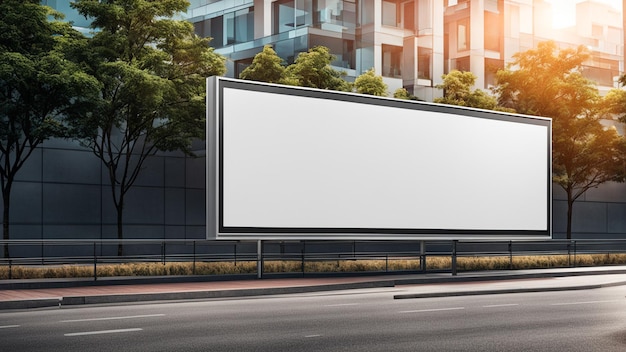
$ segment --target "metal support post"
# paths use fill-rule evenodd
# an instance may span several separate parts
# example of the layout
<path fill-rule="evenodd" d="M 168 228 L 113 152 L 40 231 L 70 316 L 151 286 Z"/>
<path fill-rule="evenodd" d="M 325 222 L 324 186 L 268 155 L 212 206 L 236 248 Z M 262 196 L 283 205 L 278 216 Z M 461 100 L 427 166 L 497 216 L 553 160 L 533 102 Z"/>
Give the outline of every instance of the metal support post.
<path fill-rule="evenodd" d="M 94 240 L 93 247 L 93 267 L 94 281 L 97 281 L 97 254 L 96 247 L 96 243 Z"/>
<path fill-rule="evenodd" d="M 257 243 L 257 278 L 260 279 L 263 277 L 263 247 L 262 240 L 258 240 Z"/>
<path fill-rule="evenodd" d="M 193 259 L 192 274 L 195 275 L 196 273 L 196 242 L 194 239 L 193 244 Z"/>
<path fill-rule="evenodd" d="M 453 240 L 452 247 L 452 275 L 455 276 L 457 275 L 457 244 L 458 240 Z"/>
<path fill-rule="evenodd" d="M 426 270 L 426 245 L 424 240 L 420 241 L 420 271 L 425 272 Z"/>
<path fill-rule="evenodd" d="M 513 268 L 513 254 L 512 245 L 512 241 L 509 241 L 508 247 L 509 255 L 509 269 L 512 270 Z"/>

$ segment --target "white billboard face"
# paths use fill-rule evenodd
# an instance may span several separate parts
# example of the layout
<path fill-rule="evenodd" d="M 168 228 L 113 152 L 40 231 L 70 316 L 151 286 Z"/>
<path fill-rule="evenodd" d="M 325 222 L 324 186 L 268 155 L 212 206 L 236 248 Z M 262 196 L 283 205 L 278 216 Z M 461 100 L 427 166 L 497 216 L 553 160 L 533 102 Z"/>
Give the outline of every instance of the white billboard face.
<path fill-rule="evenodd" d="M 551 129 L 550 120 L 513 115 L 326 91 L 301 89 L 213 78 L 210 82 L 208 124 L 208 237 L 234 239 L 408 239 L 488 239 L 550 237 L 551 171 L 550 149 Z"/>

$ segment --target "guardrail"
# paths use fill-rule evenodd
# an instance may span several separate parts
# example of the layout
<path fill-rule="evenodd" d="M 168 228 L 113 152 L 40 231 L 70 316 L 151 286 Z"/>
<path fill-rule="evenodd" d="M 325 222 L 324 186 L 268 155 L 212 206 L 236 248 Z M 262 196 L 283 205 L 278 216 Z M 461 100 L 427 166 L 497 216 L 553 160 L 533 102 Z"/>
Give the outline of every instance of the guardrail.
<path fill-rule="evenodd" d="M 382 272 L 427 272 L 428 258 L 446 257 L 450 259 L 450 272 L 455 276 L 457 272 L 457 262 L 458 258 L 495 257 L 504 257 L 509 259 L 509 269 L 513 268 L 514 258 L 524 256 L 567 256 L 567 266 L 581 265 L 577 259 L 582 254 L 602 254 L 608 255 L 626 253 L 626 240 L 560 240 L 538 241 L 349 241 L 223 241 L 197 240 L 104 240 L 58 239 L 54 240 L 0 240 L 0 248 L 8 244 L 10 258 L 0 257 L 0 266 L 8 267 L 8 278 L 12 278 L 12 269 L 17 266 L 32 266 L 45 267 L 69 265 L 93 266 L 93 279 L 98 280 L 98 265 L 130 263 L 161 263 L 184 262 L 192 264 L 192 274 L 196 273 L 196 263 L 228 262 L 236 264 L 240 262 L 256 262 L 258 278 L 263 276 L 265 263 L 276 261 L 297 263 L 298 272 L 304 275 L 311 271 L 306 269 L 308 263 L 372 261 L 385 262 L 375 270 Z M 410 268 L 398 269 L 391 264 L 401 260 L 415 263 Z M 117 255 L 120 243 L 124 249 L 122 257 Z"/>

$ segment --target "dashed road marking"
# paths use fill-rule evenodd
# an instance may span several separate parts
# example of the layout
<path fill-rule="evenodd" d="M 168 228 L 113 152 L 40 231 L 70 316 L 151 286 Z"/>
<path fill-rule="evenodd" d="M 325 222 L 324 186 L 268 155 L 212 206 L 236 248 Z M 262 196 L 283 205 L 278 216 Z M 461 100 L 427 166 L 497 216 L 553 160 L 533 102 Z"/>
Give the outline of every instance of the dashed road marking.
<path fill-rule="evenodd" d="M 20 325 L 3 325 L 5 326 L 0 326 L 0 329 L 15 328 L 20 327 Z"/>
<path fill-rule="evenodd" d="M 345 303 L 343 304 L 333 304 L 325 305 L 325 307 L 336 307 L 349 306 L 353 306 L 360 305 L 357 303 Z"/>
<path fill-rule="evenodd" d="M 592 301 L 574 302 L 570 302 L 556 303 L 550 304 L 553 306 L 557 306 L 574 305 L 593 304 L 603 303 L 607 303 L 622 302 L 622 300 L 600 300 L 596 301 Z"/>
<path fill-rule="evenodd" d="M 133 319 L 142 318 L 161 317 L 166 315 L 164 314 L 152 314 L 150 315 L 146 315 L 124 316 L 114 317 L 92 318 L 79 319 L 71 320 L 65 320 L 59 321 L 62 323 L 85 322 L 92 321 L 101 321 L 114 320 Z"/>
<path fill-rule="evenodd" d="M 122 329 L 108 330 L 92 331 L 82 332 L 72 333 L 68 333 L 64 334 L 64 336 L 69 337 L 81 336 L 94 335 L 103 334 L 122 333 L 138 331 L 142 331 L 144 329 L 138 328 L 131 328 L 129 329 Z"/>
<path fill-rule="evenodd" d="M 399 313 L 403 314 L 410 313 L 414 313 L 431 312 L 448 311 L 459 310 L 463 310 L 466 308 L 464 307 L 452 307 L 448 308 L 428 309 L 414 310 L 400 311 Z"/>
<path fill-rule="evenodd" d="M 504 304 L 490 305 L 486 305 L 482 307 L 484 308 L 493 308 L 506 307 L 519 306 L 519 304 L 512 303 L 514 304 Z"/>

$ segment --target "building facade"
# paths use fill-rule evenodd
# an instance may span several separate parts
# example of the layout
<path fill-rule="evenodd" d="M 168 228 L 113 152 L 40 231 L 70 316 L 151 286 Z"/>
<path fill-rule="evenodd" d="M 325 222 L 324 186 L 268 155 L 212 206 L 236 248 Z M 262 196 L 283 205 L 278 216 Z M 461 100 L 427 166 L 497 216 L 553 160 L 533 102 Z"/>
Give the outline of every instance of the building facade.
<path fill-rule="evenodd" d="M 494 82 L 497 69 L 504 68 L 515 53 L 534 48 L 541 41 L 553 40 L 562 48 L 586 45 L 593 55 L 585 64 L 585 72 L 604 92 L 615 86 L 615 80 L 623 70 L 622 19 L 621 11 L 601 2 L 590 0 L 575 4 L 575 25 L 557 29 L 553 25 L 554 10 L 549 2 L 541 0 L 278 0 L 271 1 L 251 0 L 227 1 L 193 0 L 186 16 L 194 25 L 198 35 L 213 38 L 212 44 L 218 52 L 228 58 L 228 76 L 238 77 L 264 45 L 271 44 L 277 53 L 288 64 L 293 63 L 298 54 L 318 45 L 325 45 L 336 57 L 334 67 L 346 72 L 346 78 L 350 80 L 372 68 L 383 77 L 391 92 L 402 86 L 422 99 L 429 101 L 443 93 L 434 86 L 441 83 L 441 76 L 455 69 L 473 72 L 477 77 L 476 88 L 488 89 Z"/>
<path fill-rule="evenodd" d="M 252 0 L 192 0 L 189 10 L 183 16 L 193 23 L 198 34 L 212 37 L 217 52 L 227 57 L 228 76 L 236 77 L 268 43 L 289 64 L 299 54 L 316 45 L 326 45 L 336 57 L 334 67 L 345 71 L 350 80 L 373 67 L 378 75 L 382 75 L 391 92 L 402 86 L 424 100 L 430 100 L 442 94 L 437 88 L 443 74 L 455 69 L 472 71 L 478 78 L 476 87 L 487 89 L 493 82 L 495 69 L 504 67 L 515 53 L 535 47 L 540 41 L 553 40 L 561 47 L 587 45 L 594 55 L 585 65 L 586 74 L 597 81 L 600 88 L 605 91 L 613 87 L 623 68 L 622 16 L 620 11 L 596 1 L 585 1 L 577 4 L 578 26 L 552 29 L 549 3 L 536 0 L 280 0 L 270 1 Z M 37 149 L 18 175 L 12 194 L 11 239 L 115 239 L 117 235 L 115 214 L 105 170 L 99 159 L 75 142 L 51 139 Z M 151 158 L 127 198 L 124 233 L 128 239 L 205 239 L 205 158 L 191 158 L 175 153 L 162 153 Z M 626 184 L 610 183 L 587 192 L 574 205 L 573 238 L 626 238 Z M 565 238 L 567 198 L 559 187 L 555 185 L 553 199 L 553 232 L 555 238 Z M 88 23 L 68 6 L 69 1 L 49 0 L 44 3 L 66 14 L 76 27 L 87 34 Z M 204 146 L 200 141 L 195 149 L 202 156 Z M 43 255 L 52 253 L 53 249 L 41 249 Z"/>

